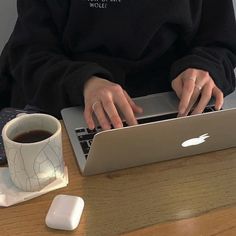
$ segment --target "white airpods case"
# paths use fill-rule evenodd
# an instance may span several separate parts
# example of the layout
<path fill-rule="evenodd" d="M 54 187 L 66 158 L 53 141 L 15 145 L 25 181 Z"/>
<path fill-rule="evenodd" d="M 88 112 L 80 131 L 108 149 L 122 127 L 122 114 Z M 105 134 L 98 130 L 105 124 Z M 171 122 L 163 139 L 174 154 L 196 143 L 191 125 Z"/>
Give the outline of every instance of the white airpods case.
<path fill-rule="evenodd" d="M 46 225 L 51 228 L 55 229 L 68 230 L 73 230 L 78 226 L 84 206 L 84 202 L 82 198 L 81 197 L 66 195 L 57 195 L 53 200 L 46 217 Z"/>

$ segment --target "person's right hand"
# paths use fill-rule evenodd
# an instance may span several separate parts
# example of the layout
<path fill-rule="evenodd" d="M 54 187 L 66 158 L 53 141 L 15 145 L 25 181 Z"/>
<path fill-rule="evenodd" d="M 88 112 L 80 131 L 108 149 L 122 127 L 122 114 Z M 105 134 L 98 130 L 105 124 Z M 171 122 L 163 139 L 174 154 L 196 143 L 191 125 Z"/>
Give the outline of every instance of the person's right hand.
<path fill-rule="evenodd" d="M 136 125 L 137 123 L 134 113 L 142 113 L 142 108 L 136 105 L 127 93 L 121 86 L 108 80 L 93 76 L 85 83 L 84 90 L 84 103 L 85 101 L 84 117 L 89 129 L 95 129 L 95 123 L 93 117 L 93 112 L 97 119 L 103 130 L 111 129 L 111 123 L 114 128 L 118 128 L 123 127 L 122 120 L 119 114 L 120 111 L 125 119 L 128 125 Z"/>

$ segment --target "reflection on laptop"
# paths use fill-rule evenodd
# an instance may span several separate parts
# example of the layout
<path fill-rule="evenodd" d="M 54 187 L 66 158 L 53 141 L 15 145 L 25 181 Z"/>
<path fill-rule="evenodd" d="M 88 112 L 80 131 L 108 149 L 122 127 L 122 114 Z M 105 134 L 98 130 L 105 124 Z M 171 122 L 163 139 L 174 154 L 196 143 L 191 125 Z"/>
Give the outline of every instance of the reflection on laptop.
<path fill-rule="evenodd" d="M 75 107 L 67 108 L 62 110 L 62 116 L 73 147 L 78 164 L 83 175 L 90 175 L 156 162 L 163 161 L 220 149 L 231 147 L 235 145 L 230 139 L 229 142 L 221 142 L 218 132 L 222 133 L 222 129 L 219 131 L 219 123 L 222 118 L 229 119 L 236 115 L 235 109 L 215 112 L 211 103 L 205 110 L 203 114 L 186 117 L 177 118 L 178 100 L 173 93 L 161 93 L 138 98 L 135 99 L 136 103 L 143 107 L 145 113 L 137 117 L 138 125 L 134 126 L 127 126 L 125 123 L 123 128 L 102 131 L 99 126 L 93 130 L 86 129 L 86 124 L 83 118 L 83 107 Z M 210 137 L 202 142 L 201 146 L 193 145 L 190 147 L 184 147 L 181 144 L 195 137 L 199 137 L 206 134 Z M 228 132 L 232 129 L 232 125 L 230 125 Z M 226 133 L 227 129 L 224 125 L 224 130 Z"/>

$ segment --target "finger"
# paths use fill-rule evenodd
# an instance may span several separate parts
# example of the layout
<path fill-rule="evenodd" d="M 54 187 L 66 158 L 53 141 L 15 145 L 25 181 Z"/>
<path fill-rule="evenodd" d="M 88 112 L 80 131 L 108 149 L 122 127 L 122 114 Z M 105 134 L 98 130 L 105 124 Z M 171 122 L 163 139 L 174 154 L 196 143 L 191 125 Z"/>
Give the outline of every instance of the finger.
<path fill-rule="evenodd" d="M 142 113 L 143 112 L 143 108 L 139 106 L 133 101 L 125 90 L 124 89 L 124 94 L 132 109 L 135 113 Z"/>
<path fill-rule="evenodd" d="M 203 112 L 205 108 L 208 104 L 211 98 L 212 94 L 212 88 L 211 84 L 206 84 L 202 90 L 201 95 L 201 97 L 197 105 L 191 114 L 199 114 Z"/>
<path fill-rule="evenodd" d="M 134 115 L 133 109 L 132 109 L 130 104 L 124 95 L 124 98 L 122 99 L 118 99 L 116 102 L 115 100 L 116 104 L 124 116 L 125 119 L 128 125 L 136 125 L 137 123 L 137 121 Z"/>
<path fill-rule="evenodd" d="M 195 84 L 195 80 L 193 79 L 185 79 L 183 85 L 182 93 L 181 96 L 179 106 L 179 116 L 187 115 L 186 114 L 188 109 L 193 105 L 192 103 L 196 101 L 195 96 L 193 96 L 193 93 L 195 89 L 196 91 Z M 191 97 L 192 99 L 191 104 L 190 101 Z"/>
<path fill-rule="evenodd" d="M 178 77 L 175 77 L 177 78 L 173 80 L 171 84 L 173 89 L 180 100 L 182 94 L 183 82 L 181 78 L 180 77 L 179 75 Z"/>
<path fill-rule="evenodd" d="M 187 116 L 193 108 L 195 105 L 200 95 L 200 90 L 196 87 L 195 86 L 193 93 L 191 97 L 188 105 L 185 111 L 182 115 L 183 116 Z"/>
<path fill-rule="evenodd" d="M 111 99 L 110 101 L 109 101 L 105 103 L 103 103 L 103 105 L 104 109 L 112 124 L 114 128 L 119 128 L 123 127 L 123 124 L 121 119 L 118 113 L 115 105 Z"/>
<path fill-rule="evenodd" d="M 98 122 L 102 128 L 103 130 L 107 130 L 111 128 L 111 126 L 106 116 L 101 102 L 100 102 L 95 105 L 97 106 L 94 106 L 94 110 L 93 110 L 95 115 L 96 115 Z"/>
<path fill-rule="evenodd" d="M 92 114 L 93 110 L 92 112 L 91 106 L 85 105 L 84 113 L 84 117 L 85 121 L 86 122 L 89 129 L 92 130 L 95 128 L 95 125 Z"/>
<path fill-rule="evenodd" d="M 216 110 L 220 110 L 222 108 L 224 100 L 224 97 L 222 92 L 219 88 L 215 87 L 214 86 L 212 93 L 215 98 L 215 108 Z"/>
<path fill-rule="evenodd" d="M 195 82 L 197 77 L 198 70 L 192 68 L 188 68 L 190 69 L 187 69 L 177 76 L 172 82 L 172 86 L 176 93 L 179 98 L 181 98 L 184 85 L 186 79 L 189 80 L 191 80 Z"/>

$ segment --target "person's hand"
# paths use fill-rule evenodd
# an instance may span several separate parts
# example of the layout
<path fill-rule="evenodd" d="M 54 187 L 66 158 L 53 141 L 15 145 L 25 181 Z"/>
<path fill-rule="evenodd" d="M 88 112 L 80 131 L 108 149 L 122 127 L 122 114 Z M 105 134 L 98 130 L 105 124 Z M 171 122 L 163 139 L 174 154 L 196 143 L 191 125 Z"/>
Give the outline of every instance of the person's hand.
<path fill-rule="evenodd" d="M 127 93 L 121 86 L 117 84 L 101 78 L 94 76 L 85 83 L 84 89 L 84 99 L 85 103 L 84 116 L 89 129 L 95 129 L 95 123 L 93 117 L 93 113 L 94 113 L 99 123 L 104 130 L 110 129 L 112 124 L 114 128 L 118 128 L 123 127 L 122 120 L 119 114 L 120 111 L 123 115 L 128 125 L 136 125 L 137 123 L 134 113 L 138 113 L 142 112 L 142 108 L 136 105 Z"/>
<path fill-rule="evenodd" d="M 215 99 L 215 109 L 219 111 L 222 107 L 224 99 L 222 91 L 216 86 L 213 80 L 207 71 L 197 69 L 189 68 L 176 77 L 172 82 L 172 88 L 176 93 L 180 100 L 179 107 L 179 112 L 178 116 L 186 116 L 193 108 L 192 114 L 197 114 L 202 113 L 213 95 Z"/>

